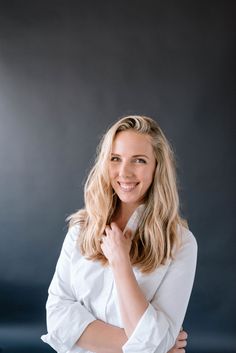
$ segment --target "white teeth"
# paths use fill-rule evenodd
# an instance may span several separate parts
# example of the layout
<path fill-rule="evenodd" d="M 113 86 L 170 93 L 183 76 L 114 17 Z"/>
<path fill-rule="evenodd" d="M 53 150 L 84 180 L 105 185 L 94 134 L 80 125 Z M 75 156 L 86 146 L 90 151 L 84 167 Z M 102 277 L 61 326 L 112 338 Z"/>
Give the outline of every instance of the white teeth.
<path fill-rule="evenodd" d="M 120 186 L 123 191 L 131 191 L 136 187 L 137 183 L 128 183 L 130 184 L 123 183 L 119 183 Z"/>

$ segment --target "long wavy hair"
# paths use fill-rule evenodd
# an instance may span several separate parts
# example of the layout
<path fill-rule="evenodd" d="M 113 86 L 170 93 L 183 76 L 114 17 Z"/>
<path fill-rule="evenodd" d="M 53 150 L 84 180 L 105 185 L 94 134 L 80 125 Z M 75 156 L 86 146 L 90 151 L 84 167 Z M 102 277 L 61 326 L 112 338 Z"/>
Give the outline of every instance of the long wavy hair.
<path fill-rule="evenodd" d="M 84 189 L 84 197 L 85 207 L 68 217 L 70 227 L 75 224 L 80 224 L 79 231 L 78 243 L 81 252 L 87 259 L 100 261 L 103 265 L 107 265 L 108 261 L 104 255 L 101 248 L 100 239 L 104 231 L 106 225 L 110 223 L 115 212 L 119 201 L 111 185 L 108 170 L 108 165 L 111 155 L 112 144 L 117 134 L 121 131 L 132 130 L 140 134 L 145 134 L 150 136 L 154 154 L 156 159 L 156 166 L 153 181 L 148 190 L 145 200 L 145 207 L 135 234 L 132 240 L 130 255 L 131 262 L 133 266 L 137 266 L 142 273 L 150 273 L 168 260 L 174 257 L 174 251 L 181 245 L 179 229 L 179 225 L 188 228 L 187 221 L 180 216 L 176 174 L 176 164 L 173 151 L 170 144 L 156 121 L 148 117 L 132 115 L 124 117 L 118 121 L 106 132 L 97 148 L 97 154 L 95 163 L 88 176 Z"/>

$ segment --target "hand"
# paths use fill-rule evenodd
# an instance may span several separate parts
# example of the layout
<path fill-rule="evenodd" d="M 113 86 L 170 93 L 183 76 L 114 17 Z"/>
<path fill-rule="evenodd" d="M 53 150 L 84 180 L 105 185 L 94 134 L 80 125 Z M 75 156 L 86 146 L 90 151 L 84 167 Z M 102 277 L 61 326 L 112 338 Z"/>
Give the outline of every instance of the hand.
<path fill-rule="evenodd" d="M 112 222 L 111 224 L 106 226 L 105 230 L 105 234 L 102 238 L 101 244 L 101 248 L 105 256 L 108 260 L 110 265 L 114 265 L 123 263 L 125 261 L 129 262 L 130 260 L 129 255 L 131 247 L 131 235 L 132 235 L 131 231 L 127 230 L 124 236 L 121 230 L 116 223 Z"/>
<path fill-rule="evenodd" d="M 185 349 L 184 349 L 187 345 L 187 336 L 188 338 L 187 332 L 186 332 L 182 330 L 179 334 L 177 338 L 174 346 L 167 352 L 170 353 L 185 353 Z"/>

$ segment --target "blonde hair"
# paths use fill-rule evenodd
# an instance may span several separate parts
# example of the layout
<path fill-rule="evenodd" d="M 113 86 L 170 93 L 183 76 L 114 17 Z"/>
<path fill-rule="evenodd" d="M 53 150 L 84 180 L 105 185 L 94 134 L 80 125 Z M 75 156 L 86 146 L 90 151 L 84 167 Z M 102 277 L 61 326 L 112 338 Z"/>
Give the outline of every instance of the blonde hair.
<path fill-rule="evenodd" d="M 78 239 L 81 252 L 85 256 L 90 260 L 99 260 L 103 265 L 107 264 L 107 260 L 101 249 L 100 238 L 104 231 L 106 224 L 109 224 L 116 209 L 118 198 L 114 192 L 111 185 L 108 172 L 108 164 L 114 139 L 118 132 L 131 129 L 136 132 L 142 134 L 146 134 L 150 136 L 153 149 L 157 164 L 153 180 L 146 197 L 145 208 L 139 223 L 138 228 L 133 238 L 130 254 L 131 263 L 139 268 L 142 273 L 149 273 L 174 256 L 173 250 L 178 248 L 180 244 L 180 237 L 178 226 L 182 225 L 188 228 L 187 221 L 182 218 L 179 214 L 179 198 L 177 189 L 176 172 L 174 154 L 172 149 L 164 134 L 157 123 L 152 119 L 148 117 L 134 115 L 125 117 L 116 122 L 106 133 L 103 137 L 98 147 L 95 163 L 88 176 L 84 189 L 84 196 L 85 208 L 80 210 L 68 217 L 69 223 L 69 227 L 78 223 L 80 224 L 80 235 Z"/>

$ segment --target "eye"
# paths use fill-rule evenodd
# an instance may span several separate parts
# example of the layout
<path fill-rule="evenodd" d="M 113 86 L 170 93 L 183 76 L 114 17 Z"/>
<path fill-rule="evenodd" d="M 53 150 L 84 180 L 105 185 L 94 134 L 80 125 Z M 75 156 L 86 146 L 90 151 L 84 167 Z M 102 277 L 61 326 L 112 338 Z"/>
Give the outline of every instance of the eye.
<path fill-rule="evenodd" d="M 146 164 L 146 160 L 145 160 L 141 158 L 139 158 L 135 159 L 136 164 L 137 163 L 141 163 Z"/>
<path fill-rule="evenodd" d="M 110 160 L 116 162 L 120 160 L 120 158 L 115 156 L 112 156 Z"/>

